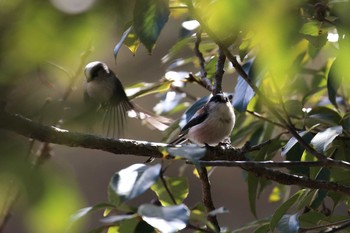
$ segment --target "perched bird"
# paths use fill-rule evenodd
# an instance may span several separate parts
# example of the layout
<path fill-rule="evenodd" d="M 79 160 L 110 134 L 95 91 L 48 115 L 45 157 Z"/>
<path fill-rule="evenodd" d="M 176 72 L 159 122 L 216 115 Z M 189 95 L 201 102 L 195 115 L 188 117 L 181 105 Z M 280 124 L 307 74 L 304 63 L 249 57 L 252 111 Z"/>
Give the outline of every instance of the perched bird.
<path fill-rule="evenodd" d="M 222 92 L 211 97 L 209 101 L 201 108 L 197 111 L 194 115 L 182 129 L 179 136 L 173 141 L 168 144 L 178 144 L 183 142 L 188 139 L 192 142 L 199 145 L 203 145 L 216 146 L 225 139 L 230 136 L 235 123 L 235 116 L 233 108 L 231 102 L 233 95 L 225 96 Z"/>
<path fill-rule="evenodd" d="M 126 117 L 129 112 L 134 112 L 136 116 L 140 119 L 145 120 L 147 123 L 160 130 L 167 128 L 167 123 L 170 123 L 169 119 L 159 116 L 151 115 L 151 113 L 146 113 L 138 106 L 130 101 L 120 80 L 106 64 L 100 61 L 95 61 L 87 64 L 84 71 L 86 77 L 84 97 L 88 102 L 92 100 L 100 104 L 102 109 L 106 109 L 106 114 L 109 116 L 108 129 L 110 128 L 110 124 L 112 124 L 113 130 L 113 137 L 114 135 L 115 121 L 117 124 L 118 132 L 118 136 L 120 135 L 123 129 Z"/>

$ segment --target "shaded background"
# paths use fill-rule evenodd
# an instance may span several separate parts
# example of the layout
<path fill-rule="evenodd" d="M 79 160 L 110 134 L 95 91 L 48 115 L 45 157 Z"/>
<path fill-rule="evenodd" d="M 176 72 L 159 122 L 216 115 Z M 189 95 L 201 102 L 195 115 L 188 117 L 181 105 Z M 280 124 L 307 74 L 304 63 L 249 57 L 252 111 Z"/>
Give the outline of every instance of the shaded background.
<path fill-rule="evenodd" d="M 20 0 L 12 1 L 0 1 L 0 65 L 1 99 L 6 101 L 8 110 L 51 125 L 63 117 L 60 127 L 76 131 L 103 134 L 99 118 L 86 119 L 78 113 L 84 111 L 83 103 L 83 72 L 77 68 L 82 61 L 81 54 L 90 51 L 86 61 L 100 60 L 106 62 L 115 71 L 126 86 L 142 81 L 151 82 L 163 77 L 168 64 L 161 64 L 161 59 L 178 39 L 182 18 L 172 17 L 162 32 L 152 56 L 141 46 L 135 57 L 125 47 L 120 51 L 116 65 L 113 55 L 113 49 L 132 15 L 133 1 L 55 0 L 48 1 Z M 107 186 L 112 174 L 134 163 L 145 162 L 145 157 L 139 157 L 109 154 L 99 151 L 53 145 L 53 156 L 37 171 L 43 176 L 38 187 L 29 183 L 21 185 L 26 187 L 4 232 L 59 232 L 59 218 L 65 218 L 80 208 L 107 201 Z M 231 213 L 218 216 L 220 224 L 232 229 L 255 219 L 249 208 L 247 186 L 244 182 L 245 175 L 239 168 L 217 168 L 210 176 L 215 207 L 225 206 Z M 2 131 L 2 153 L 7 155 L 2 164 L 8 164 L 24 158 L 28 151 L 30 142 L 26 139 Z M 162 133 L 145 127 L 138 120 L 129 119 L 124 138 L 159 142 L 162 138 Z M 193 174 L 193 167 L 187 166 L 185 172 L 190 184 L 190 194 L 185 202 L 190 207 L 201 201 L 200 183 Z M 269 188 L 260 198 L 257 208 L 258 216 L 269 216 L 278 205 L 268 202 Z M 78 77 L 72 93 L 63 107 L 60 100 L 67 89 L 70 78 L 68 72 L 73 76 L 76 71 Z M 82 233 L 98 224 L 99 212 L 82 221 Z M 146 109 L 152 109 L 159 99 L 149 96 L 135 101 Z M 234 86 L 234 76 L 230 75 L 225 79 L 224 91 L 232 91 Z M 135 205 L 149 201 L 156 196 L 150 192 L 133 201 Z M 191 91 L 198 96 L 208 95 L 206 91 L 195 85 L 190 85 Z M 178 175 L 179 167 L 183 166 L 183 162 L 176 162 L 167 175 Z M 1 201 L 5 202 L 8 189 L 0 189 Z M 40 148 L 40 143 L 34 143 L 32 158 Z M 188 72 L 197 72 L 196 67 L 188 67 Z M 17 173 L 20 168 L 13 166 L 12 172 Z M 192 53 L 191 48 L 183 53 Z"/>

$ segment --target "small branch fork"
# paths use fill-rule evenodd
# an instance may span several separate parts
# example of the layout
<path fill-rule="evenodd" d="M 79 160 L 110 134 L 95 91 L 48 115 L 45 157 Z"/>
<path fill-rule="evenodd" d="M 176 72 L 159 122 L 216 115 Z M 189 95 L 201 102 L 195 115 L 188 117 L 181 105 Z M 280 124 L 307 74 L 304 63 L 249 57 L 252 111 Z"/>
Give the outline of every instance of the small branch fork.
<path fill-rule="evenodd" d="M 207 90 L 212 91 L 213 89 L 212 83 L 211 82 L 207 77 L 207 73 L 205 69 L 205 60 L 203 55 L 199 48 L 201 41 L 201 30 L 199 30 L 196 34 L 196 39 L 194 49 L 195 54 L 197 57 L 199 61 L 200 65 L 200 70 L 201 80 L 200 85 L 206 88 Z M 190 76 L 190 78 L 194 79 L 195 82 L 196 80 L 191 73 Z"/>

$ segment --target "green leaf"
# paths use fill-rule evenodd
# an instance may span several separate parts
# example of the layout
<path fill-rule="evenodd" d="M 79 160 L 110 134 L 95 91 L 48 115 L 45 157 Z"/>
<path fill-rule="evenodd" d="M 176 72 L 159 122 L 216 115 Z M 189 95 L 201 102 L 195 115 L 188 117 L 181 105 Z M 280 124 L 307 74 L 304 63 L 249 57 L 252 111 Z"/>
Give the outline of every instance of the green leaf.
<path fill-rule="evenodd" d="M 286 160 L 291 161 L 301 161 L 302 156 L 304 152 L 304 147 L 300 145 L 295 137 L 291 137 L 290 139 L 284 147 L 282 151 L 281 155 L 286 157 Z M 298 174 L 302 174 L 308 176 L 309 176 L 309 168 L 300 166 L 301 167 L 289 168 L 290 172 L 291 171 Z M 308 131 L 297 132 L 308 144 L 310 142 L 313 137 L 313 134 Z"/>
<path fill-rule="evenodd" d="M 184 229 L 187 225 L 190 215 L 190 210 L 183 204 L 174 206 L 162 207 L 157 206 L 149 204 L 142 204 L 138 209 L 138 213 L 142 218 L 146 222 L 160 231 L 164 233 L 169 233 L 178 231 Z"/>
<path fill-rule="evenodd" d="M 107 233 L 119 233 L 119 226 L 112 226 L 108 228 Z"/>
<path fill-rule="evenodd" d="M 284 215 L 279 222 L 276 228 L 281 232 L 286 233 L 298 233 L 299 227 L 300 229 L 300 224 L 298 218 L 298 214 L 293 214 L 295 215 Z"/>
<path fill-rule="evenodd" d="M 150 226 L 150 225 L 143 221 L 139 218 L 134 218 L 126 220 L 125 220 L 119 223 L 119 229 L 118 233 L 150 233 L 155 231 L 153 227 Z"/>
<path fill-rule="evenodd" d="M 134 30 L 131 30 L 127 36 L 124 42 L 124 45 L 130 50 L 133 55 L 135 55 L 140 43 L 139 39 Z"/>
<path fill-rule="evenodd" d="M 328 147 L 333 141 L 337 136 L 341 134 L 343 130 L 342 126 L 338 125 L 338 126 L 331 127 L 326 129 L 325 131 L 317 133 L 311 141 L 311 143 L 315 148 L 318 152 L 322 153 L 326 151 Z"/>
<path fill-rule="evenodd" d="M 328 126 L 338 126 L 342 119 L 342 118 L 339 114 L 339 113 L 330 108 L 324 107 L 315 107 L 308 113 L 305 124 L 308 126 L 312 127 L 316 125 L 321 123 Z"/>
<path fill-rule="evenodd" d="M 265 219 L 261 219 L 254 221 L 248 223 L 242 226 L 237 229 L 236 229 L 231 233 L 248 232 L 248 231 L 246 230 L 250 230 L 251 233 L 251 230 L 250 229 L 259 227 L 259 230 L 262 226 L 266 226 L 267 224 L 268 229 L 267 233 L 270 229 L 270 225 L 269 224 L 270 220 L 266 218 Z"/>
<path fill-rule="evenodd" d="M 328 97 L 330 101 L 337 109 L 337 106 L 338 108 L 336 99 L 337 95 L 337 92 L 342 83 L 343 77 L 342 75 L 338 75 L 338 74 L 339 66 L 337 61 L 335 60 L 332 65 L 328 73 L 327 83 Z"/>
<path fill-rule="evenodd" d="M 314 226 L 319 224 L 319 221 L 325 218 L 325 215 L 317 211 L 312 210 L 308 212 L 303 214 L 299 217 L 299 221 L 300 221 L 302 225 L 310 227 L 310 226 Z"/>
<path fill-rule="evenodd" d="M 137 47 L 138 43 L 138 39 L 134 32 L 133 31 L 133 26 L 130 26 L 123 34 L 120 40 L 117 44 L 114 49 L 114 55 L 115 59 L 116 59 L 120 49 L 121 48 L 123 44 L 127 46 L 133 54 L 135 54 Z"/>
<path fill-rule="evenodd" d="M 235 87 L 233 97 L 233 104 L 234 108 L 240 112 L 244 112 L 246 110 L 249 103 L 253 97 L 254 97 L 255 93 L 248 83 L 239 75 L 236 86 Z M 258 82 L 258 78 L 262 78 L 262 75 L 257 76 L 254 69 L 254 60 L 252 59 L 245 63 L 242 67 L 247 75 L 248 75 L 250 80 L 254 83 Z"/>
<path fill-rule="evenodd" d="M 114 204 L 118 206 L 123 202 L 131 199 L 143 193 L 154 184 L 159 177 L 161 167 L 160 163 L 153 166 L 149 166 L 142 164 L 135 164 L 131 166 L 120 171 L 113 176 L 109 184 L 109 201 Z"/>
<path fill-rule="evenodd" d="M 255 233 L 266 233 L 270 232 L 270 228 L 269 224 L 264 224 L 262 225 L 253 232 Z"/>
<path fill-rule="evenodd" d="M 165 181 L 171 193 L 175 199 L 176 203 L 182 203 L 183 201 L 187 196 L 189 192 L 188 181 L 186 177 L 165 177 Z M 161 180 L 162 179 L 158 179 L 158 181 L 151 186 L 151 188 L 157 195 L 159 200 L 163 206 L 169 206 L 174 204 L 170 197 Z"/>
<path fill-rule="evenodd" d="M 302 27 L 299 32 L 306 35 L 317 36 L 319 35 L 319 27 L 320 23 L 316 21 L 312 21 L 305 23 Z"/>
<path fill-rule="evenodd" d="M 216 66 L 218 59 L 218 57 L 216 56 L 212 57 L 205 65 L 205 70 L 207 74 L 207 78 L 212 79 L 216 72 Z"/>
<path fill-rule="evenodd" d="M 170 12 L 168 8 L 168 0 L 137 0 L 134 9 L 134 14 L 133 19 L 135 31 L 142 44 L 144 44 L 147 49 L 149 53 L 151 53 L 155 43 L 159 36 L 161 31 L 168 19 Z"/>
<path fill-rule="evenodd" d="M 250 173 L 248 173 L 248 181 L 247 179 L 248 185 L 248 193 L 250 208 L 251 211 L 254 216 L 257 217 L 256 210 L 256 200 L 258 187 L 259 183 L 259 179 L 254 174 Z"/>
<path fill-rule="evenodd" d="M 205 156 L 206 150 L 206 148 L 204 147 L 199 146 L 195 144 L 191 144 L 187 145 L 181 145 L 181 147 L 170 147 L 166 148 L 167 152 L 171 155 L 173 156 L 177 156 L 185 158 L 189 160 L 195 164 L 196 165 L 201 158 Z"/>
<path fill-rule="evenodd" d="M 301 190 L 296 193 L 289 199 L 280 206 L 278 208 L 273 215 L 271 219 L 270 226 L 271 231 L 273 231 L 281 219 L 290 208 L 299 198 L 305 191 L 306 190 Z"/>
<path fill-rule="evenodd" d="M 173 59 L 176 55 L 182 51 L 185 47 L 191 43 L 193 43 L 194 39 L 193 37 L 187 37 L 178 41 L 172 46 L 167 54 L 161 59 L 162 63 L 166 63 Z M 192 63 L 192 59 L 187 60 L 186 58 L 187 62 L 191 61 Z M 167 69 L 170 69 L 175 68 L 173 67 L 169 68 Z M 186 63 L 185 61 L 184 63 Z"/>

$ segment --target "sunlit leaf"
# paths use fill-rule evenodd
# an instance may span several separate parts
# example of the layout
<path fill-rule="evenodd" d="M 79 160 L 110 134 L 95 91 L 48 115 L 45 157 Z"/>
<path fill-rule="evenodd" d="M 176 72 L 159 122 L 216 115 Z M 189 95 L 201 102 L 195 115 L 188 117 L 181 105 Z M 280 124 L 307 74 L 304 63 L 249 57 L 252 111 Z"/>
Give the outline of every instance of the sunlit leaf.
<path fill-rule="evenodd" d="M 328 147 L 333 141 L 337 136 L 341 134 L 343 130 L 342 126 L 338 125 L 340 126 L 336 126 L 328 128 L 325 131 L 317 133 L 313 139 L 312 138 L 311 143 L 315 148 L 318 152 L 322 153 L 326 151 Z"/>
<path fill-rule="evenodd" d="M 119 226 L 112 226 L 108 228 L 107 233 L 119 233 Z"/>
<path fill-rule="evenodd" d="M 137 0 L 134 9 L 134 21 L 133 19 L 135 31 L 138 37 L 141 42 L 147 49 L 149 53 L 151 53 L 155 43 L 159 36 L 161 31 L 168 19 L 170 12 L 168 8 L 168 0 Z"/>
<path fill-rule="evenodd" d="M 276 228 L 281 232 L 286 233 L 298 233 L 300 226 L 298 218 L 298 214 L 290 215 L 286 214 L 288 215 L 284 215 L 280 220 Z"/>
<path fill-rule="evenodd" d="M 171 147 L 167 148 L 168 153 L 173 156 L 177 156 L 185 158 L 193 162 L 193 163 L 197 163 L 201 158 L 205 156 L 206 150 L 206 148 L 193 144 L 189 144 L 191 145 L 183 145 L 179 147 Z"/>
<path fill-rule="evenodd" d="M 281 200 L 281 194 L 280 196 L 281 191 L 279 187 L 277 186 L 275 187 L 274 187 L 270 195 L 269 196 L 269 201 L 272 202 L 277 202 Z"/>
<path fill-rule="evenodd" d="M 240 76 L 239 75 L 235 89 L 233 95 L 233 104 L 234 108 L 240 112 L 244 112 L 247 108 L 248 105 L 251 99 L 253 98 L 255 94 L 253 90 L 247 82 Z M 251 60 L 246 63 L 242 66 L 247 75 L 248 74 L 249 79 L 254 83 L 258 82 L 257 78 L 258 78 L 255 73 L 253 67 L 254 60 Z"/>
<path fill-rule="evenodd" d="M 319 34 L 319 28 L 320 22 L 315 21 L 312 21 L 305 23 L 300 30 L 300 33 L 313 36 L 318 36 Z"/>
<path fill-rule="evenodd" d="M 213 78 L 213 76 L 214 76 L 216 72 L 216 68 L 218 57 L 216 56 L 212 57 L 205 65 L 205 70 L 207 74 L 207 78 Z"/>
<path fill-rule="evenodd" d="M 130 219 L 138 217 L 137 216 L 137 214 L 129 214 L 127 215 L 121 215 L 111 216 L 104 218 L 100 220 L 102 223 L 109 224 L 113 224 L 121 221 Z"/>
<path fill-rule="evenodd" d="M 135 55 L 140 43 L 139 39 L 134 31 L 135 30 L 131 30 L 126 38 L 124 42 L 124 45 L 130 50 L 133 55 Z"/>
<path fill-rule="evenodd" d="M 218 208 L 214 210 L 209 212 L 208 215 L 211 216 L 216 216 L 214 215 L 229 213 L 229 210 L 224 207 L 219 207 L 221 208 Z"/>
<path fill-rule="evenodd" d="M 133 29 L 133 26 L 130 26 L 123 34 L 120 40 L 117 44 L 114 49 L 114 55 L 115 59 L 116 59 L 120 49 L 124 43 L 129 34 Z"/>
<path fill-rule="evenodd" d="M 113 176 L 109 184 L 109 201 L 116 205 L 120 205 L 124 201 L 131 199 L 145 192 L 159 178 L 161 168 L 161 164 L 157 164 L 152 166 L 148 166 L 143 164 L 135 164 L 118 172 Z"/>
<path fill-rule="evenodd" d="M 149 224 L 159 230 L 163 233 L 170 233 L 178 231 L 184 229 L 187 225 L 190 215 L 190 210 L 183 204 L 174 206 L 162 207 L 157 206 L 149 204 L 144 204 L 138 207 L 138 214 L 141 215 L 142 219 Z"/>
<path fill-rule="evenodd" d="M 187 196 L 189 192 L 188 181 L 186 177 L 164 177 L 167 187 L 168 187 L 171 194 L 174 198 L 176 202 L 176 204 L 179 204 L 183 202 L 183 201 Z M 161 180 L 160 179 L 150 187 L 156 193 L 159 200 L 163 206 L 167 206 L 174 205 L 174 204 L 170 196 Z"/>
<path fill-rule="evenodd" d="M 284 156 L 286 156 L 289 151 L 298 143 L 298 141 L 295 137 L 291 137 L 285 146 L 283 147 L 281 155 Z M 303 131 L 299 133 L 298 132 L 299 136 L 303 137 L 309 133 L 308 131 Z"/>
<path fill-rule="evenodd" d="M 168 80 L 162 80 L 162 81 L 154 83 L 140 82 L 128 87 L 125 91 L 129 98 L 130 99 L 139 98 L 148 95 L 156 93 L 161 93 L 166 91 L 170 88 L 171 84 L 174 81 Z"/>

